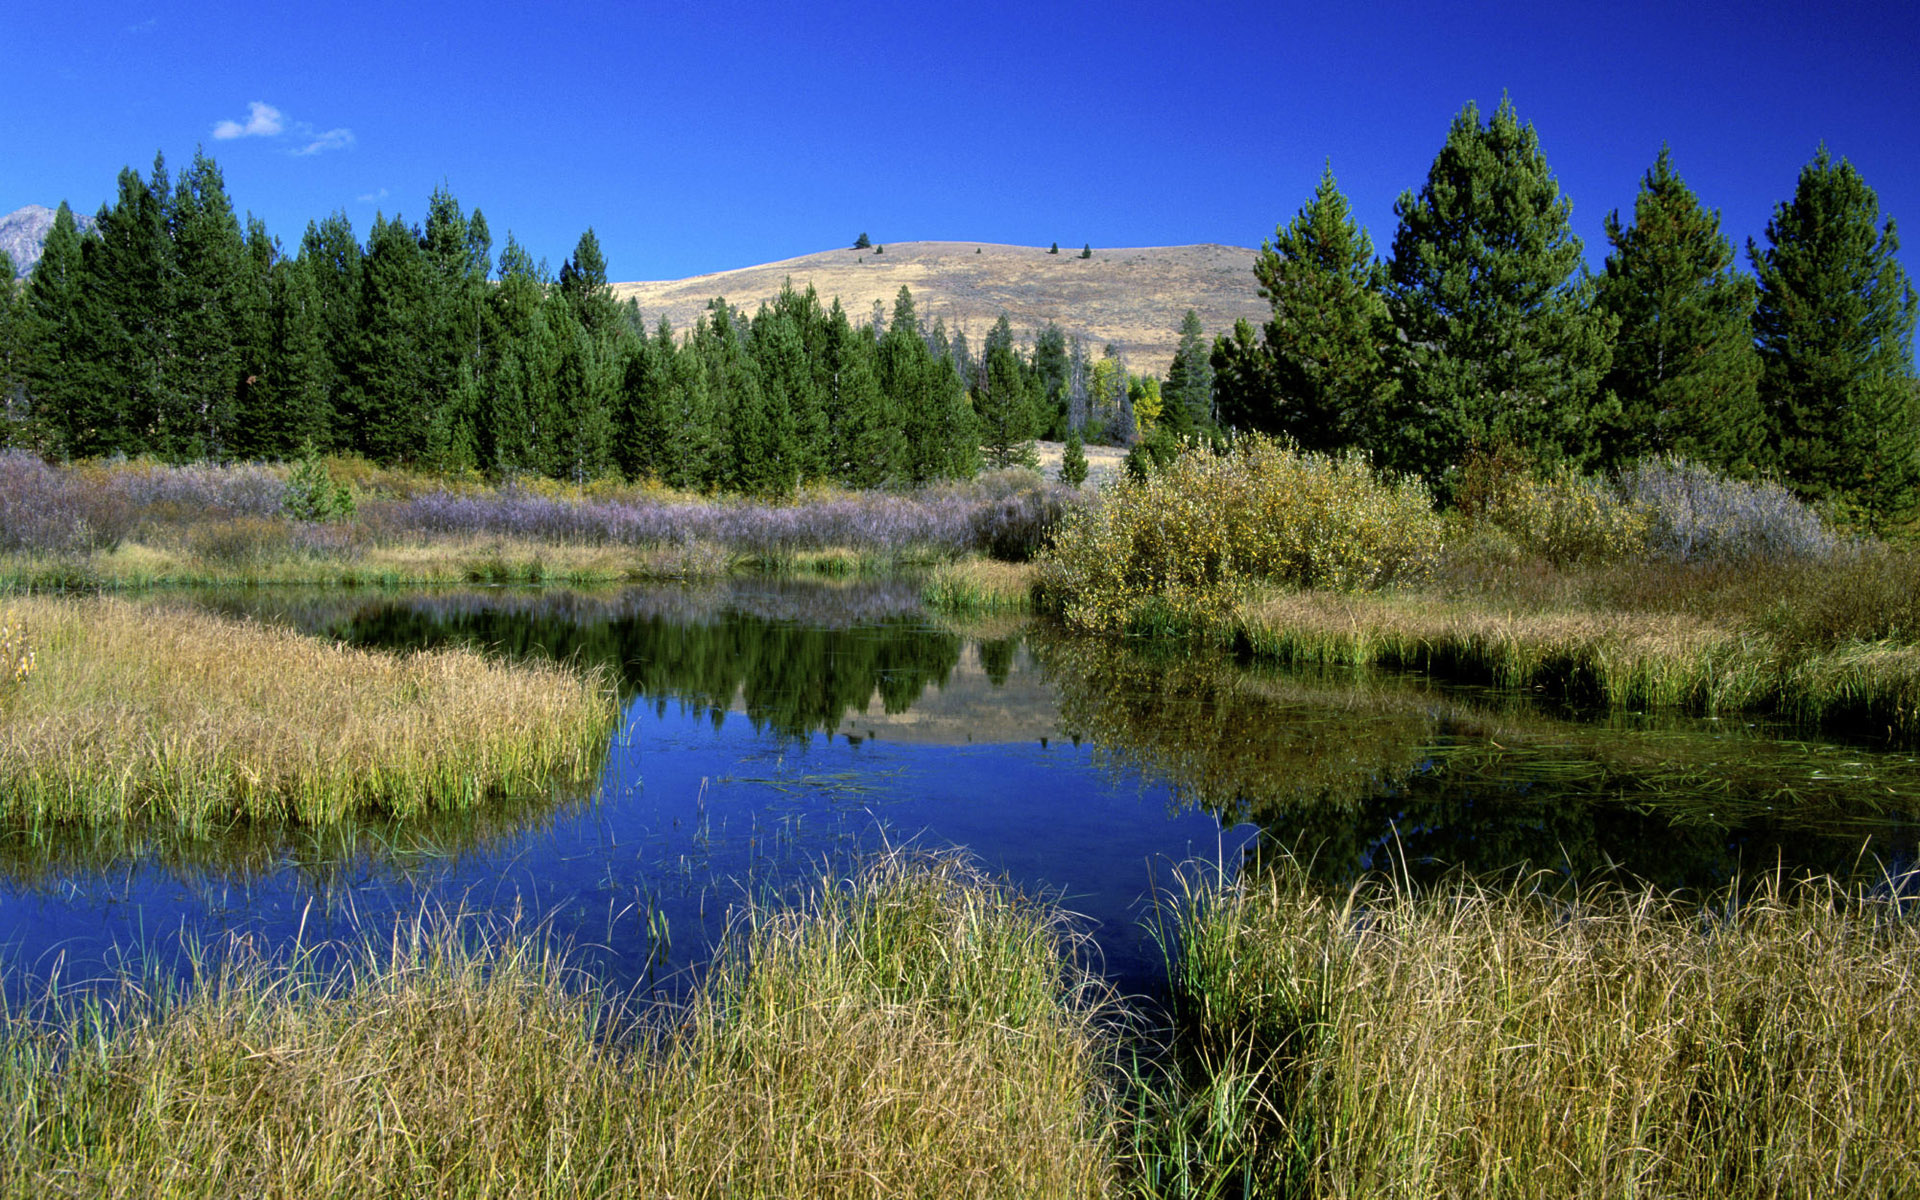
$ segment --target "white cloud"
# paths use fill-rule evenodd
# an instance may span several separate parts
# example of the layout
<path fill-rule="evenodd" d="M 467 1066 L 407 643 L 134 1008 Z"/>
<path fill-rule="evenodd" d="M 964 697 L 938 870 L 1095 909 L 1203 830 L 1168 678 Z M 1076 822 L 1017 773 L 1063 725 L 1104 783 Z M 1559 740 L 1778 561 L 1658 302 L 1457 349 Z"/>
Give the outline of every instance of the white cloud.
<path fill-rule="evenodd" d="M 272 106 L 255 100 L 249 104 L 250 116 L 244 123 L 232 120 L 223 120 L 216 124 L 213 130 L 213 137 L 217 140 L 229 140 L 244 137 L 276 137 L 283 131 L 284 119 L 280 111 Z"/>
<path fill-rule="evenodd" d="M 289 152 L 297 156 L 308 156 L 331 150 L 345 149 L 351 147 L 355 140 L 351 130 L 344 128 L 338 128 L 315 134 L 310 127 L 301 126 L 297 133 L 307 143 Z"/>
<path fill-rule="evenodd" d="M 381 187 L 378 191 L 361 195 L 357 197 L 358 202 L 364 204 L 373 204 L 388 197 L 390 193 L 387 188 Z"/>
<path fill-rule="evenodd" d="M 284 151 L 292 156 L 310 156 L 333 150 L 347 149 L 354 145 L 355 137 L 351 130 L 343 127 L 321 131 L 305 121 L 289 121 L 279 109 L 260 101 L 252 101 L 249 106 L 249 116 L 244 122 L 230 119 L 217 122 L 211 134 L 217 141 L 251 137 L 274 139 L 288 134 L 295 144 Z"/>

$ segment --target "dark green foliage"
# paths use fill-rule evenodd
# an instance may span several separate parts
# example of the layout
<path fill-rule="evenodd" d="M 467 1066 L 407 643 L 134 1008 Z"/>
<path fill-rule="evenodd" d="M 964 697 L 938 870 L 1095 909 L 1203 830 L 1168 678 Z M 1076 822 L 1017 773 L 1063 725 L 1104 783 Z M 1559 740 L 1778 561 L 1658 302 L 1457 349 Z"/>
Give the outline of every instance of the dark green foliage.
<path fill-rule="evenodd" d="M 1512 444 L 1537 461 L 1583 463 L 1592 455 L 1603 412 L 1594 401 L 1600 378 L 1610 364 L 1611 320 L 1593 311 L 1593 287 L 1581 263 L 1581 243 L 1569 230 L 1570 203 L 1559 193 L 1532 127 L 1521 122 L 1506 99 L 1486 125 L 1471 102 L 1456 118 L 1419 194 L 1404 193 L 1394 207 L 1399 220 L 1389 273 L 1388 300 L 1401 334 L 1390 362 L 1401 386 L 1394 419 L 1397 436 L 1383 447 L 1390 466 L 1438 481 L 1475 445 Z"/>
<path fill-rule="evenodd" d="M 1017 465 L 1034 466 L 1037 462 L 1033 442 L 1041 414 L 1036 382 L 1020 361 L 1007 316 L 1003 314 L 988 335 L 984 360 L 974 392 L 974 405 L 981 429 L 981 447 L 987 466 L 998 469 Z"/>
<path fill-rule="evenodd" d="M 1846 160 L 1835 165 L 1824 147 L 1801 172 L 1793 199 L 1777 206 L 1766 230 L 1767 248 L 1748 242 L 1760 289 L 1753 325 L 1763 366 L 1761 394 L 1773 426 L 1778 465 L 1792 487 L 1808 498 L 1837 501 L 1852 508 L 1869 532 L 1880 532 L 1910 517 L 1920 495 L 1920 390 L 1916 389 L 1913 353 L 1917 294 L 1897 260 L 1898 241 L 1892 220 L 1881 223 L 1876 196 Z"/>
<path fill-rule="evenodd" d="M 94 230 L 82 243 L 80 279 L 58 366 L 71 386 L 69 403 L 57 415 L 67 452 L 79 456 L 138 454 L 158 446 L 183 452 L 192 429 L 181 427 L 187 415 L 169 401 L 163 370 L 168 361 L 169 325 L 165 303 L 172 256 L 167 229 L 167 210 L 171 192 L 163 161 L 156 160 L 150 181 L 127 168 L 120 173 L 116 201 L 98 211 Z"/>
<path fill-rule="evenodd" d="M 249 254 L 217 164 L 200 152 L 178 180 L 168 214 L 170 260 L 162 301 L 171 344 L 165 356 L 160 395 L 161 418 L 150 448 L 175 461 L 207 457 L 222 458 L 231 453 L 239 394 L 248 373 L 242 371 L 242 355 L 249 329 L 260 319 L 265 303 L 264 270 Z"/>
<path fill-rule="evenodd" d="M 1069 386 L 1072 367 L 1067 337 L 1055 322 L 1051 321 L 1034 335 L 1031 363 L 1042 420 L 1037 432 L 1049 438 L 1062 437 L 1071 423 L 1071 399 Z"/>
<path fill-rule="evenodd" d="M 1048 252 L 1051 255 L 1056 255 L 1059 253 L 1059 249 L 1057 241 L 1052 243 Z"/>
<path fill-rule="evenodd" d="M 935 479 L 971 475 L 977 466 L 978 430 L 964 390 L 950 362 L 935 358 L 921 335 L 911 290 L 901 287 L 887 330 L 878 347 L 878 381 L 899 422 L 902 458 L 898 465 L 904 482 L 921 484 Z"/>
<path fill-rule="evenodd" d="M 1160 423 L 1182 437 L 1213 428 L 1213 397 L 1214 375 L 1209 348 L 1199 316 L 1193 309 L 1187 309 L 1182 320 L 1180 341 L 1162 389 L 1163 405 Z"/>
<path fill-rule="evenodd" d="M 332 434 L 332 387 L 336 373 L 327 352 L 325 317 L 315 276 L 318 260 L 303 258 L 271 260 L 268 266 L 265 365 L 244 393 L 243 416 L 236 434 L 236 446 L 244 456 L 285 459 L 303 445 L 330 445 Z"/>
<path fill-rule="evenodd" d="M 1735 475 L 1750 476 L 1763 467 L 1764 421 L 1758 398 L 1759 363 L 1750 327 L 1756 294 L 1752 279 L 1734 269 L 1734 249 L 1720 230 L 1718 213 L 1705 210 L 1672 168 L 1670 152 L 1665 147 L 1641 183 L 1632 224 L 1624 227 L 1616 210 L 1604 224 L 1612 250 L 1598 284 L 1597 305 L 1618 322 L 1614 356 L 1602 388 L 1617 397 L 1621 412 L 1606 430 L 1603 465 L 1616 468 L 1650 456 L 1673 455 Z"/>
<path fill-rule="evenodd" d="M 846 487 L 877 487 L 900 478 L 905 454 L 903 434 L 888 395 L 882 390 L 877 373 L 877 345 L 869 330 L 855 329 L 836 297 L 829 312 L 823 355 L 828 378 L 826 402 L 829 432 L 829 473 Z"/>
<path fill-rule="evenodd" d="M 1083 248 L 1082 253 L 1078 256 L 1082 259 L 1090 259 L 1092 255 L 1090 244 L 1086 244 Z"/>
<path fill-rule="evenodd" d="M 48 453 L 71 454 L 72 416 L 81 400 L 76 371 L 79 291 L 83 285 L 81 238 L 69 207 L 62 203 L 18 306 L 16 333 L 20 361 L 18 371 L 24 390 L 24 401 L 9 400 L 10 441 Z"/>
<path fill-rule="evenodd" d="M 1312 199 L 1262 247 L 1253 271 L 1273 314 L 1263 331 L 1272 408 L 1265 414 L 1248 414 L 1247 428 L 1289 435 L 1304 449 L 1327 451 L 1377 444 L 1387 432 L 1384 408 L 1393 390 L 1381 349 L 1391 338 L 1387 307 L 1380 293 L 1385 280 L 1368 235 L 1355 221 L 1328 164 Z"/>
<path fill-rule="evenodd" d="M 1084 484 L 1089 474 L 1089 467 L 1080 435 L 1077 430 L 1068 433 L 1063 452 L 1059 477 L 1060 481 L 1070 487 L 1078 488 Z"/>
<path fill-rule="evenodd" d="M 1268 429 L 1274 413 L 1273 398 L 1277 393 L 1271 359 L 1262 340 L 1248 321 L 1239 319 L 1231 333 L 1216 336 L 1209 360 L 1212 373 L 1216 415 L 1219 425 L 1229 430 L 1260 431 Z"/>
<path fill-rule="evenodd" d="M 871 247 L 872 243 L 867 233 L 863 231 L 857 237 L 853 243 L 852 248 L 858 250 L 867 249 Z"/>
<path fill-rule="evenodd" d="M 351 449 L 381 462 L 419 461 L 427 447 L 423 416 L 438 406 L 431 392 L 438 374 L 432 361 L 436 337 L 431 276 L 418 233 L 397 217 L 392 220 L 376 217 L 361 266 L 356 350 L 350 361 L 347 399 Z"/>
<path fill-rule="evenodd" d="M 1157 426 L 1130 448 L 1123 461 L 1123 466 L 1130 479 L 1141 481 L 1164 470 L 1180 456 L 1183 447 L 1179 437 L 1163 427 Z"/>
<path fill-rule="evenodd" d="M 13 445 L 24 424 L 28 410 L 24 394 L 24 370 L 26 359 L 22 335 L 23 289 L 18 283 L 11 258 L 4 250 L 0 250 L 0 448 Z"/>

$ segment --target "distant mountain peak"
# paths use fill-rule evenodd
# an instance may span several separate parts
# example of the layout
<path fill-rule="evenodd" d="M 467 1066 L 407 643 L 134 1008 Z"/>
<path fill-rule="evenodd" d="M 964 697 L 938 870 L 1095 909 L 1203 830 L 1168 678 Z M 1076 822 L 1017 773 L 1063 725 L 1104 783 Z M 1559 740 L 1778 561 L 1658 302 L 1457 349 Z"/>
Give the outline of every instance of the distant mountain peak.
<path fill-rule="evenodd" d="M 0 218 L 0 251 L 4 251 L 12 261 L 17 276 L 23 278 L 29 275 L 41 256 L 46 238 L 56 219 L 57 209 L 30 203 Z M 82 233 L 93 226 L 92 218 L 75 213 L 75 221 Z"/>

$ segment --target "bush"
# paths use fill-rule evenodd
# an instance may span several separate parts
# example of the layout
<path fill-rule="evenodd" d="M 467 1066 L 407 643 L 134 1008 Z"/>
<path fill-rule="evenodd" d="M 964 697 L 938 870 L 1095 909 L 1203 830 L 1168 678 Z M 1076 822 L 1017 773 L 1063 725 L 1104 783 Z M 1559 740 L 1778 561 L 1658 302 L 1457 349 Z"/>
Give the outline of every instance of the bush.
<path fill-rule="evenodd" d="M 1705 468 L 1677 459 L 1662 459 L 1641 463 L 1621 475 L 1618 489 L 1627 502 L 1638 506 L 1649 516 L 1645 542 L 1650 553 L 1676 562 L 1779 560 L 1823 557 L 1835 550 L 1836 538 L 1815 513 L 1776 482 L 1748 483 L 1724 478 Z"/>
<path fill-rule="evenodd" d="M 1423 486 L 1382 482 L 1361 454 L 1333 457 L 1305 453 L 1263 438 L 1249 438 L 1219 456 L 1191 448 L 1149 478 L 1123 478 L 1094 504 L 1068 511 L 1042 564 L 1042 597 L 1072 626 L 1101 632 L 1152 627 L 1189 630 L 1223 618 L 1239 594 L 1262 582 L 1340 589 L 1370 589 L 1426 575 L 1439 551 L 1441 526 Z"/>
<path fill-rule="evenodd" d="M 282 505 L 286 514 L 295 520 L 309 522 L 326 522 L 350 518 L 356 510 L 350 487 L 334 482 L 327 467 L 309 443 L 301 460 L 293 468 L 287 481 L 282 498 Z"/>

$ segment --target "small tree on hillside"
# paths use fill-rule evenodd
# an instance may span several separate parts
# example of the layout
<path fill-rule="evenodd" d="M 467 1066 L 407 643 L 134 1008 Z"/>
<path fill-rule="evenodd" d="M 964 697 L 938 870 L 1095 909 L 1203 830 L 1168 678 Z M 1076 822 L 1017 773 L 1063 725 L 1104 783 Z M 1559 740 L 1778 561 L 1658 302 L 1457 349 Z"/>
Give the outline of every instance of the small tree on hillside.
<path fill-rule="evenodd" d="M 858 250 L 868 249 L 873 245 L 867 233 L 863 231 L 858 235 L 853 244 L 852 248 Z"/>

